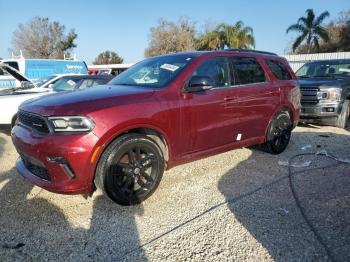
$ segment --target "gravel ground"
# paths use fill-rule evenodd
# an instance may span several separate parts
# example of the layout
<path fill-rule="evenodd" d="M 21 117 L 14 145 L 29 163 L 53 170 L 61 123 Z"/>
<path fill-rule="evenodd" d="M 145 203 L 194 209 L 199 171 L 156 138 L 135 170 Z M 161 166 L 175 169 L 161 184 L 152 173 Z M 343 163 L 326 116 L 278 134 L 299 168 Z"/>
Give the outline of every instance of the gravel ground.
<path fill-rule="evenodd" d="M 133 207 L 120 207 L 98 193 L 86 200 L 81 196 L 57 195 L 32 186 L 16 173 L 14 166 L 17 155 L 8 136 L 0 132 L 0 261 L 30 261 L 45 260 L 72 261 L 161 261 L 165 260 L 174 261 L 186 260 L 245 261 L 350 261 L 350 165 L 343 164 L 323 155 L 308 155 L 296 157 L 291 164 L 297 165 L 309 163 L 309 166 L 291 168 L 293 186 L 298 203 L 292 195 L 288 174 L 288 167 L 283 164 L 297 154 L 324 150 L 340 159 L 350 159 L 350 129 L 344 130 L 331 127 L 305 126 L 295 128 L 288 150 L 278 156 L 266 154 L 256 149 L 240 149 L 177 167 L 167 172 L 155 194 L 141 205 Z"/>

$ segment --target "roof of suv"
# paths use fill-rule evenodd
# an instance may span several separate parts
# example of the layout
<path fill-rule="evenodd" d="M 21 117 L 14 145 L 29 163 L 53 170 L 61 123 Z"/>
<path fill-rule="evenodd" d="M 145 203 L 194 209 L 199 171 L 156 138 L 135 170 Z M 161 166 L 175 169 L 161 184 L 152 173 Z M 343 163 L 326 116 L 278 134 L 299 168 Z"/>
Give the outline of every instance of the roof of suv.
<path fill-rule="evenodd" d="M 207 54 L 211 54 L 216 53 L 221 54 L 228 53 L 226 52 L 235 53 L 250 54 L 257 55 L 255 54 L 274 56 L 279 56 L 276 54 L 271 52 L 255 50 L 243 49 L 226 49 L 222 50 L 211 50 L 201 51 L 181 52 L 165 54 L 164 56 L 174 55 L 175 56 L 199 56 Z"/>

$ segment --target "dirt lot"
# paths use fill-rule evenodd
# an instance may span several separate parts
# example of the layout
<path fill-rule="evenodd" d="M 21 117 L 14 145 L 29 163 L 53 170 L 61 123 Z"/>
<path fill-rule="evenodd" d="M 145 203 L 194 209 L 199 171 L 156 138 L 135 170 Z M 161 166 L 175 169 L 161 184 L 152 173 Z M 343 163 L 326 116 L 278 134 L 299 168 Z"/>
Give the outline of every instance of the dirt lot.
<path fill-rule="evenodd" d="M 290 168 L 291 182 L 286 162 L 298 154 L 323 150 L 343 160 L 350 159 L 350 130 L 341 130 L 333 127 L 296 127 L 289 147 L 283 154 L 276 156 L 267 154 L 255 149 L 240 149 L 177 167 L 166 173 L 156 193 L 142 205 L 131 207 L 120 207 L 98 193 L 87 200 L 80 196 L 66 196 L 54 194 L 32 186 L 16 173 L 14 166 L 17 155 L 8 136 L 0 132 L 0 261 L 32 261 L 43 260 L 76 261 L 163 260 L 178 261 L 183 260 L 278 261 L 350 261 L 350 165 L 342 163 L 323 155 L 308 155 L 295 157 L 290 164 L 303 167 Z"/>

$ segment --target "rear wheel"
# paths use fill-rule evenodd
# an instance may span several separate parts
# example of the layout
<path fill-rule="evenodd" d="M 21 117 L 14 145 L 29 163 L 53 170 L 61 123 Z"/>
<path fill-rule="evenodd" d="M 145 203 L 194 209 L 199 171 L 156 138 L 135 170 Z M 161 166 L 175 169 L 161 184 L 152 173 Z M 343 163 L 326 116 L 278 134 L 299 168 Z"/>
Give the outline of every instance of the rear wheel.
<path fill-rule="evenodd" d="M 152 195 L 160 183 L 164 170 L 164 159 L 161 150 L 156 142 L 146 136 L 135 134 L 127 134 L 115 140 L 105 151 L 102 155 L 97 168 L 95 182 L 96 186 L 101 189 L 115 202 L 121 205 L 134 205 L 140 203 Z"/>
<path fill-rule="evenodd" d="M 283 111 L 278 113 L 274 118 L 270 124 L 267 132 L 265 142 L 262 146 L 264 151 L 274 154 L 280 154 L 285 150 L 289 143 L 291 135 L 292 129 L 292 124 L 289 113 Z"/>
<path fill-rule="evenodd" d="M 350 111 L 350 102 L 349 100 L 345 100 L 343 104 L 341 112 L 337 119 L 336 126 L 340 128 L 346 128 L 349 117 Z"/>

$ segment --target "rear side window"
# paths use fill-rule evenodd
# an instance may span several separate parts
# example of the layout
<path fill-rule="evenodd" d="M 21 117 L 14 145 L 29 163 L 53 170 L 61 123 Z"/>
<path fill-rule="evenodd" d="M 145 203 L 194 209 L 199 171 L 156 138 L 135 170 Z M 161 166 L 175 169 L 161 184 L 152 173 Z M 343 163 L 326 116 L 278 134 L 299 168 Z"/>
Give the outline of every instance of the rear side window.
<path fill-rule="evenodd" d="M 291 80 L 292 78 L 285 65 L 282 63 L 278 61 L 270 60 L 265 60 L 269 68 L 274 76 L 279 80 Z"/>
<path fill-rule="evenodd" d="M 257 60 L 255 58 L 243 57 L 234 57 L 233 59 L 232 57 L 233 68 L 236 79 L 235 83 L 236 85 L 240 85 L 258 83 L 264 82 L 266 81 L 266 77 L 264 71 Z"/>

